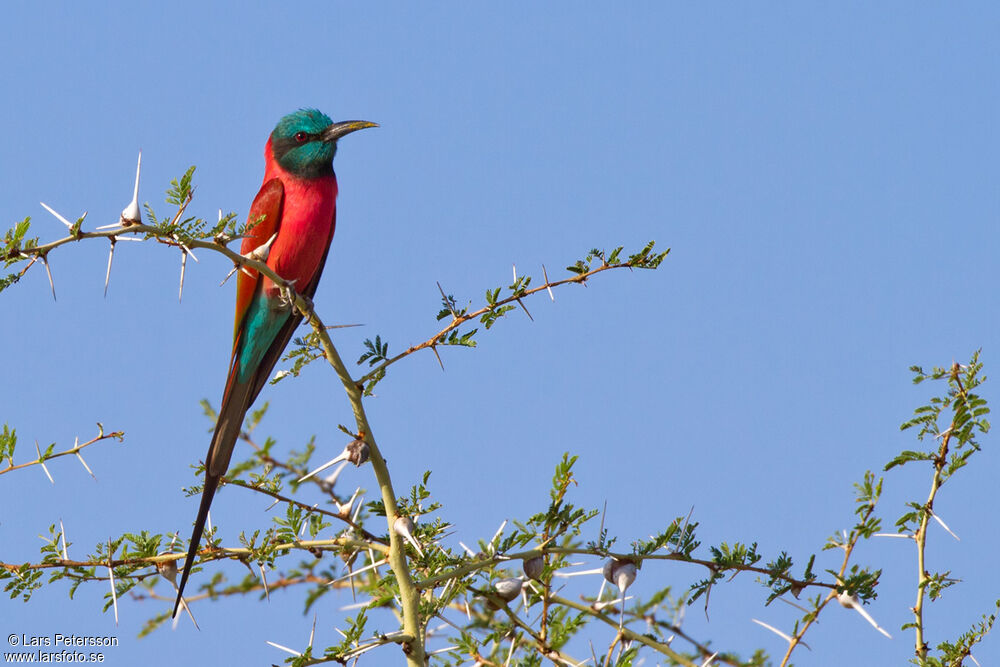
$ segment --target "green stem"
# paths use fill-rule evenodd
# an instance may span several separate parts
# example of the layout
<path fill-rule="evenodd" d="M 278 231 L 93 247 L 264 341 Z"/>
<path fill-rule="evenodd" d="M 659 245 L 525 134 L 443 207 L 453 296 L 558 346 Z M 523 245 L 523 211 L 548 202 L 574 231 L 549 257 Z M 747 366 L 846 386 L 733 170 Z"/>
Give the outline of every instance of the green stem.
<path fill-rule="evenodd" d="M 305 300 L 296 295 L 296 305 L 307 319 L 320 340 L 326 358 L 341 380 L 350 401 L 359 433 L 369 445 L 369 460 L 380 488 L 385 509 L 390 538 L 389 555 L 390 566 L 398 582 L 403 616 L 403 631 L 415 639 L 403 646 L 410 667 L 422 667 L 425 663 L 419 609 L 419 592 L 414 584 L 405 556 L 405 542 L 392 528 L 399 514 L 395 495 L 386 463 L 377 446 L 364 410 L 362 389 L 351 377 L 322 323 Z"/>

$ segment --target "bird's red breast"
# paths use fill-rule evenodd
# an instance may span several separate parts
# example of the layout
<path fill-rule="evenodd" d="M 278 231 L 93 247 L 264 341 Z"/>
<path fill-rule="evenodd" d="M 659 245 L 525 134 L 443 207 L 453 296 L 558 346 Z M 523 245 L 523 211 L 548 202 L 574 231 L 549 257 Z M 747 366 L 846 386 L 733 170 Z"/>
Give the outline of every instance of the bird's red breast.
<path fill-rule="evenodd" d="M 309 179 L 296 176 L 285 170 L 274 158 L 270 138 L 265 147 L 265 173 L 262 186 L 251 207 L 247 221 L 260 220 L 242 242 L 241 253 L 245 255 L 268 241 L 276 231 L 277 236 L 270 246 L 266 264 L 286 280 L 293 281 L 297 291 L 303 291 L 316 275 L 335 231 L 337 184 L 335 175 L 331 174 Z M 249 275 L 240 271 L 237 290 L 236 325 L 237 329 L 255 291 L 258 275 L 251 270 Z M 277 290 L 269 279 L 265 278 L 263 288 L 271 295 L 277 297 Z"/>

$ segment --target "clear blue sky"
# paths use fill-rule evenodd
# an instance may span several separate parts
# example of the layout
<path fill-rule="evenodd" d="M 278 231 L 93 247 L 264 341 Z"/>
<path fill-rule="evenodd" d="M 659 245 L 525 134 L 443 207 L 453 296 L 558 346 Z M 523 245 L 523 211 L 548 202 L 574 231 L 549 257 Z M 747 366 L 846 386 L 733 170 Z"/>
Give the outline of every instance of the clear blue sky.
<path fill-rule="evenodd" d="M 316 106 L 338 119 L 369 118 L 383 127 L 344 139 L 336 161 L 341 190 L 338 231 L 316 303 L 327 322 L 366 324 L 335 335 L 344 358 L 358 358 L 363 338 L 379 334 L 397 351 L 436 332 L 437 281 L 464 302 L 509 281 L 512 263 L 532 275 L 564 266 L 594 247 L 639 247 L 649 239 L 674 250 L 658 272 L 609 275 L 530 303 L 534 324 L 518 313 L 483 336 L 478 350 L 444 350 L 445 373 L 429 353 L 398 364 L 370 403 L 370 417 L 400 490 L 431 468 L 431 489 L 467 545 L 544 506 L 552 469 L 564 450 L 579 454 L 577 502 L 596 508 L 608 502 L 608 528 L 624 543 L 657 531 L 693 506 L 703 544 L 757 540 L 767 558 L 787 549 L 801 564 L 852 519 L 851 484 L 913 442 L 897 427 L 931 390 L 910 387 L 909 364 L 949 364 L 983 346 L 988 375 L 996 359 L 997 228 L 999 11 L 995 5 L 823 4 L 677 6 L 507 3 L 502 6 L 184 3 L 22 4 L 6 7 L 2 31 L 0 209 L 4 228 L 29 214 L 44 240 L 65 230 L 37 204 L 43 200 L 71 218 L 89 210 L 88 226 L 113 222 L 130 196 L 136 151 L 144 150 L 142 199 L 163 210 L 163 187 L 192 163 L 198 165 L 195 211 L 208 218 L 219 208 L 245 214 L 262 176 L 262 146 L 278 117 L 301 106 Z M 189 532 L 197 501 L 181 496 L 209 442 L 198 399 L 219 400 L 231 341 L 233 286 L 217 287 L 229 267 L 215 256 L 189 265 L 184 301 L 177 304 L 179 256 L 158 246 L 120 243 L 107 299 L 102 297 L 107 246 L 93 241 L 52 254 L 57 303 L 41 270 L 1 295 L 6 382 L 0 388 L 0 419 L 17 427 L 26 460 L 33 440 L 66 444 L 90 437 L 95 420 L 127 432 L 126 444 L 94 447 L 87 453 L 97 484 L 73 460 L 53 462 L 54 487 L 35 469 L 1 479 L 3 560 L 38 560 L 36 535 L 62 518 L 77 557 L 122 531 Z M 283 660 L 264 640 L 301 648 L 310 631 L 297 593 L 274 594 L 269 604 L 234 599 L 196 606 L 201 633 L 185 624 L 138 641 L 134 635 L 162 603 L 122 601 L 120 626 L 100 610 L 104 586 L 83 585 L 71 602 L 59 584 L 38 593 L 31 603 L 0 602 L 0 630 L 29 634 L 117 634 L 122 645 L 108 653 L 109 664 L 139 664 L 155 657 L 194 664 L 261 664 Z M 996 449 L 989 438 L 975 465 L 935 506 L 963 541 L 932 532 L 930 561 L 965 580 L 928 613 L 934 641 L 955 636 L 1000 598 L 994 529 Z M 886 569 L 879 598 L 869 610 L 896 639 L 883 639 L 852 613 L 831 609 L 809 636 L 796 664 L 903 664 L 912 653 L 912 634 L 900 631 L 915 596 L 913 548 L 898 539 L 860 547 L 857 561 Z M 318 367 L 264 392 L 273 410 L 260 429 L 290 449 L 311 436 L 335 453 L 351 414 L 334 375 Z M 765 590 L 745 576 L 713 593 L 709 619 L 693 607 L 687 628 L 724 650 L 783 652 L 783 641 L 749 621 L 755 617 L 787 630 L 797 612 L 781 604 L 762 609 Z M 217 497 L 213 514 L 232 542 L 239 529 L 263 524 L 263 500 L 233 488 Z M 908 471 L 888 477 L 882 514 L 890 527 L 906 500 L 926 498 L 929 475 Z M 648 564 L 640 579 L 681 590 L 703 573 L 681 565 Z M 319 604 L 318 643 L 336 643 L 337 598 Z M 975 653 L 983 665 L 1000 663 L 1000 642 L 993 636 Z M 346 483 L 375 488 L 368 468 L 350 473 Z M 817 568 L 836 567 L 840 554 L 825 552 Z"/>

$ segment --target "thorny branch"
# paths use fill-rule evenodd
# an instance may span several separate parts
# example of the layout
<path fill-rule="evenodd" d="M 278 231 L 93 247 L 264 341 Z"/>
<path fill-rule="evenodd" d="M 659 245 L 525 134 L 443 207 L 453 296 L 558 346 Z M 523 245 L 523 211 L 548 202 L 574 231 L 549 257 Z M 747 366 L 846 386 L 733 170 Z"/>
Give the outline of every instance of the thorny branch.
<path fill-rule="evenodd" d="M 98 442 L 109 439 L 114 438 L 121 442 L 124 440 L 124 431 L 118 431 L 105 433 L 102 424 L 98 423 L 99 434 L 87 442 L 74 444 L 74 446 L 64 451 L 41 456 L 35 460 L 15 465 L 12 458 L 8 457 L 8 466 L 0 470 L 0 474 L 6 473 L 36 465 L 43 465 L 47 461 L 64 456 L 75 455 L 79 456 L 81 450 Z"/>

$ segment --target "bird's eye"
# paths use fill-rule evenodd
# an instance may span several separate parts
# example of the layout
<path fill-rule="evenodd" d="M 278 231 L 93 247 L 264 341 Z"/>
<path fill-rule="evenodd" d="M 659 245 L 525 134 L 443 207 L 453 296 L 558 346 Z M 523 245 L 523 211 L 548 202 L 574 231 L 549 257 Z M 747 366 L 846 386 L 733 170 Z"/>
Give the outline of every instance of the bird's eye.
<path fill-rule="evenodd" d="M 294 139 L 299 143 L 303 143 L 308 139 L 308 134 L 304 132 L 300 131 L 295 134 Z"/>

